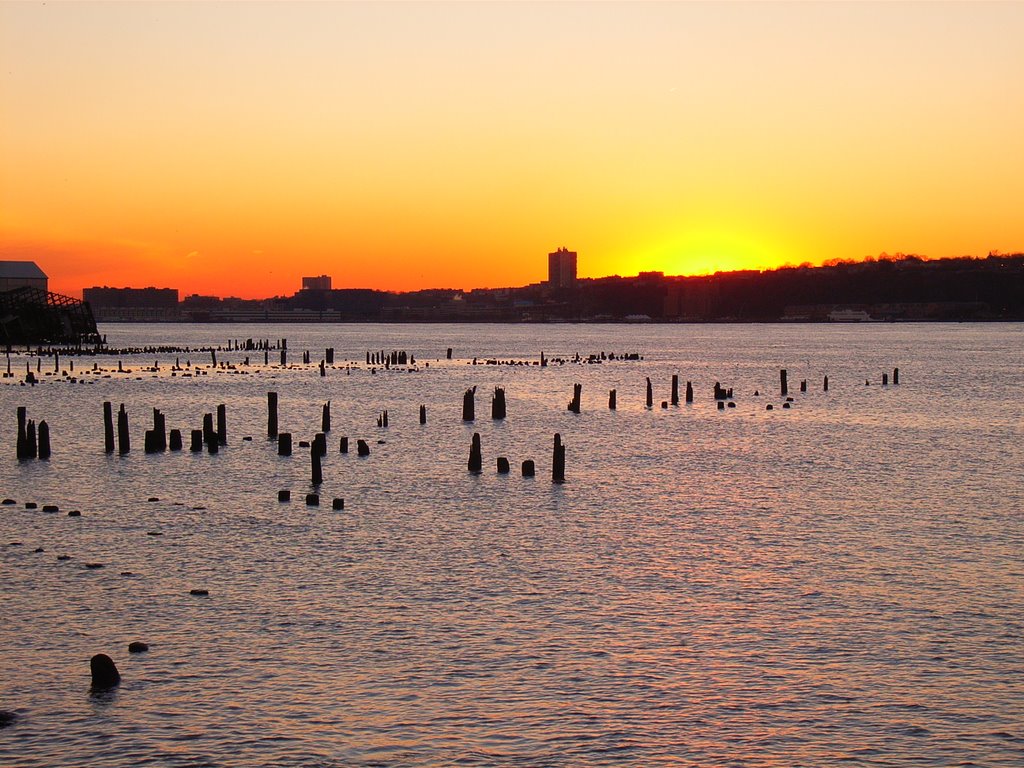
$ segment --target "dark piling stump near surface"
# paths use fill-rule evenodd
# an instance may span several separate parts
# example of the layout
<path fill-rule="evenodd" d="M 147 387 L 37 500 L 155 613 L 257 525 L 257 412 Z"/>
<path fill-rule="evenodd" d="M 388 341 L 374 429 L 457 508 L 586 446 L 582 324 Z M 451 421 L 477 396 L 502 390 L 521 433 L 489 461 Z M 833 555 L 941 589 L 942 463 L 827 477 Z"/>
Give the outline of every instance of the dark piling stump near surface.
<path fill-rule="evenodd" d="M 617 393 L 615 389 L 611 389 L 609 392 L 608 406 L 609 410 L 617 410 Z"/>
<path fill-rule="evenodd" d="M 532 460 L 524 460 L 521 465 L 521 473 L 523 477 L 531 477 L 531 478 L 535 476 L 535 462 Z"/>
<path fill-rule="evenodd" d="M 203 437 L 209 454 L 214 454 L 218 453 L 219 447 L 219 443 L 216 432 L 214 428 L 213 414 L 208 413 L 203 416 Z"/>
<path fill-rule="evenodd" d="M 805 380 L 801 380 L 800 385 L 800 392 L 802 393 L 806 393 L 807 389 L 807 381 Z"/>
<path fill-rule="evenodd" d="M 278 435 L 278 393 L 274 392 L 268 392 L 267 396 L 268 406 L 268 426 L 267 431 L 268 439 L 276 439 Z"/>
<path fill-rule="evenodd" d="M 893 381 L 892 380 L 893 385 L 899 385 L 900 381 L 899 380 L 899 369 L 897 366 L 893 371 L 892 377 Z"/>
<path fill-rule="evenodd" d="M 446 358 L 449 360 L 453 359 L 452 358 L 453 351 L 451 347 L 447 348 Z"/>
<path fill-rule="evenodd" d="M 788 395 L 788 373 L 786 369 L 780 369 L 780 394 L 784 396 Z"/>
<path fill-rule="evenodd" d="M 106 453 L 113 453 L 115 445 L 114 440 L 114 430 L 112 404 L 109 400 L 103 403 L 104 433 L 104 444 Z"/>
<path fill-rule="evenodd" d="M 467 465 L 470 473 L 480 473 L 482 470 L 482 457 L 481 442 L 479 433 L 474 433 Z"/>
<path fill-rule="evenodd" d="M 278 443 L 278 456 L 291 456 L 292 452 L 292 433 L 279 433 L 277 437 Z"/>
<path fill-rule="evenodd" d="M 169 435 L 169 449 L 172 451 L 182 451 L 182 435 L 180 429 L 171 429 Z"/>
<path fill-rule="evenodd" d="M 462 419 L 464 421 L 475 421 L 475 397 L 476 385 L 465 391 L 463 400 Z"/>
<path fill-rule="evenodd" d="M 20 460 L 30 458 L 28 454 L 27 431 L 27 409 L 24 407 L 17 407 L 17 417 L 18 427 L 16 447 L 16 457 Z"/>
<path fill-rule="evenodd" d="M 345 454 L 349 452 L 349 437 L 340 437 L 340 453 Z"/>
<path fill-rule="evenodd" d="M 290 490 L 283 489 L 278 491 L 278 495 L 277 497 L 279 502 L 286 502 L 290 501 L 291 497 Z"/>
<path fill-rule="evenodd" d="M 673 374 L 671 382 L 671 392 L 670 401 L 672 406 L 678 406 L 679 402 L 679 379 L 677 374 Z"/>
<path fill-rule="evenodd" d="M 692 403 L 694 398 L 692 382 L 688 380 L 686 384 L 685 397 L 685 403 Z"/>
<path fill-rule="evenodd" d="M 306 506 L 314 506 L 318 507 L 320 502 L 319 494 L 314 493 L 306 494 L 305 500 Z"/>
<path fill-rule="evenodd" d="M 357 439 L 357 456 L 362 457 L 368 457 L 370 454 L 370 449 L 368 443 L 363 439 Z"/>
<path fill-rule="evenodd" d="M 333 498 L 332 503 L 332 510 L 339 511 L 344 509 L 344 498 Z"/>
<path fill-rule="evenodd" d="M 419 423 L 424 426 L 427 422 L 427 411 L 425 405 L 420 405 L 419 410 Z"/>
<path fill-rule="evenodd" d="M 193 429 L 190 433 L 191 442 L 190 443 L 190 451 L 194 453 L 202 452 L 203 448 L 203 431 L 200 429 Z"/>
<path fill-rule="evenodd" d="M 121 676 L 116 666 L 111 658 L 105 654 L 96 654 L 90 660 L 90 667 L 92 687 L 95 689 L 104 689 L 113 687 L 119 684 L 121 680 Z"/>
<path fill-rule="evenodd" d="M 26 458 L 36 458 L 38 454 L 38 447 L 35 420 L 29 419 L 26 425 Z"/>
<path fill-rule="evenodd" d="M 134 641 L 128 645 L 128 653 L 141 653 L 145 652 L 149 650 L 149 646 L 145 642 L 139 641 Z"/>
<path fill-rule="evenodd" d="M 560 434 L 556 433 L 553 439 L 552 470 L 552 482 L 560 484 L 565 482 L 565 446 L 562 444 Z"/>
<path fill-rule="evenodd" d="M 329 399 L 322 407 L 321 430 L 325 433 L 331 431 L 331 402 Z"/>
<path fill-rule="evenodd" d="M 328 365 L 334 365 L 334 348 L 325 348 L 325 360 Z"/>
<path fill-rule="evenodd" d="M 882 385 L 884 386 L 888 386 L 889 382 L 888 373 L 883 373 L 882 376 Z"/>
<path fill-rule="evenodd" d="M 653 392 L 651 380 L 648 376 L 646 379 L 646 408 L 653 408 Z"/>
<path fill-rule="evenodd" d="M 823 378 L 823 391 L 828 393 L 829 389 L 829 378 L 826 374 Z"/>
<path fill-rule="evenodd" d="M 507 458 L 503 456 L 498 456 L 496 462 L 496 468 L 498 474 L 506 474 L 510 472 L 510 464 Z"/>
<path fill-rule="evenodd" d="M 320 486 L 323 482 L 321 458 L 321 454 L 314 442 L 310 452 L 311 462 L 311 484 L 314 486 Z"/>

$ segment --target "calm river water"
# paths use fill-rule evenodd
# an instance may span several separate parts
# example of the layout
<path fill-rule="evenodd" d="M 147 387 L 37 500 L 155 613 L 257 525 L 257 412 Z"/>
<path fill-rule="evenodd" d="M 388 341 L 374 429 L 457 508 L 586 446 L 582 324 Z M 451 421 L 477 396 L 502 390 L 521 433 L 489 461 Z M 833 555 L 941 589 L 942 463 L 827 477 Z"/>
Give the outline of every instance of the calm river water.
<path fill-rule="evenodd" d="M 62 377 L 44 357 L 38 387 L 21 386 L 28 357 L 16 354 L 1 386 L 0 494 L 17 502 L 0 508 L 0 707 L 17 718 L 0 732 L 0 765 L 7 766 L 775 766 L 1021 766 L 1024 752 L 1024 325 L 598 326 L 338 325 L 273 326 L 107 325 L 111 346 L 226 345 L 228 339 L 287 337 L 291 367 L 264 366 L 262 352 L 219 352 L 215 370 L 207 352 L 147 354 L 108 357 L 61 358 Z M 281 429 L 304 441 L 319 431 L 322 403 L 333 404 L 320 507 L 308 507 L 309 450 L 282 459 L 266 436 L 266 392 L 279 392 Z M 15 460 L 16 407 L 51 427 L 51 460 Z M 216 455 L 188 452 L 188 431 L 225 403 L 229 443 Z M 132 452 L 104 454 L 101 404 L 108 399 L 130 413 Z M 145 455 L 141 448 L 155 406 L 185 435 L 185 452 Z M 542 351 L 550 358 L 638 351 L 645 359 L 594 364 L 486 365 L 487 358 L 535 362 Z M 89 658 L 108 653 L 123 673 L 120 687 L 102 694 L 90 693 Z M 415 370 L 368 370 L 365 351 L 406 349 L 417 357 Z M 694 384 L 695 403 L 662 409 L 674 373 Z M 551 444 L 556 431 L 567 445 L 565 485 L 551 483 Z M 508 417 L 492 422 L 489 399 L 495 385 L 507 389 Z M 481 435 L 484 472 L 473 476 L 466 467 L 473 432 Z M 719 412 L 711 393 L 715 381 L 734 389 L 736 407 Z M 476 385 L 476 422 L 461 420 L 462 393 Z M 778 369 L 788 369 L 793 407 L 783 410 Z M 575 382 L 582 384 L 582 413 L 566 411 Z M 336 363 L 319 376 L 324 347 L 335 347 Z M 175 358 L 204 367 L 170 375 Z M 537 477 L 521 477 L 522 460 L 536 460 Z M 645 377 L 653 380 L 654 408 L 645 408 Z M 495 473 L 497 456 L 509 457 L 512 474 Z M 368 440 L 372 456 L 355 456 L 356 438 Z M 136 639 L 150 644 L 147 653 L 127 653 Z M 351 454 L 338 452 L 342 435 L 354 443 Z M 880 385 L 898 366 L 901 384 Z M 618 410 L 607 409 L 611 388 L 618 390 Z M 390 426 L 375 426 L 385 408 Z"/>

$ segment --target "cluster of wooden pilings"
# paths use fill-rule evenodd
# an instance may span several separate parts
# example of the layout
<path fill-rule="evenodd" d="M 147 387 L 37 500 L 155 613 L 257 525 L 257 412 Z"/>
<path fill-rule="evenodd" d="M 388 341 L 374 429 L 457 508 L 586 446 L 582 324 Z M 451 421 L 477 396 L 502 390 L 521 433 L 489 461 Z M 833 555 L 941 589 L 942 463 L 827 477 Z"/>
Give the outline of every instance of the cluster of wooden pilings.
<path fill-rule="evenodd" d="M 561 484 L 565 482 L 566 447 L 561 441 L 560 433 L 556 433 L 553 440 L 552 459 L 552 483 Z M 467 465 L 469 473 L 480 474 L 482 470 L 483 462 L 481 438 L 479 433 L 473 433 Z M 521 465 L 521 473 L 523 477 L 531 478 L 535 476 L 535 462 L 531 459 L 525 459 Z M 499 455 L 496 459 L 497 474 L 508 474 L 510 470 L 510 463 L 508 457 Z"/>
<path fill-rule="evenodd" d="M 381 350 L 376 352 L 366 351 L 366 365 L 373 365 L 388 367 L 401 365 L 415 365 L 415 356 L 410 354 L 405 350 L 394 350 L 389 353 Z M 449 347 L 448 354 L 450 359 L 451 351 Z"/>
<path fill-rule="evenodd" d="M 49 459 L 51 455 L 49 426 L 45 420 L 39 421 L 38 428 L 33 420 L 27 418 L 27 408 L 18 406 L 17 411 L 18 430 L 16 446 L 16 455 L 18 460 L 38 459 L 43 460 Z"/>

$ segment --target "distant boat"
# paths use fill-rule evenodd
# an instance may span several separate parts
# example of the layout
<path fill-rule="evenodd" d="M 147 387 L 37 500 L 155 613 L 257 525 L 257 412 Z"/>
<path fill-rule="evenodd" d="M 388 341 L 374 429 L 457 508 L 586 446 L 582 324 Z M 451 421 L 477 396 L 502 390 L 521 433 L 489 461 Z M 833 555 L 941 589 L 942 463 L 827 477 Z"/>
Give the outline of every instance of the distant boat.
<path fill-rule="evenodd" d="M 828 319 L 831 322 L 869 322 L 874 319 L 864 310 L 840 309 L 829 312 Z"/>

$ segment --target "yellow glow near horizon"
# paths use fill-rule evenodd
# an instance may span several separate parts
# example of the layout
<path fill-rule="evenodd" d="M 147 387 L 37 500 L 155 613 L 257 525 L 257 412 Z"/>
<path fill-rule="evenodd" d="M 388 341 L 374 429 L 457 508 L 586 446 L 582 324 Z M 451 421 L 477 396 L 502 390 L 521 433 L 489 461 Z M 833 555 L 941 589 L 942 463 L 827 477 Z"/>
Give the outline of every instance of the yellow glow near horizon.
<path fill-rule="evenodd" d="M 578 252 L 582 277 L 657 271 L 688 274 L 779 266 L 900 251 L 937 257 L 1024 250 L 1024 160 L 1019 137 L 1024 101 L 1015 98 L 1024 68 L 1024 4 L 692 3 L 102 3 L 0 4 L 0 258 L 37 260 L 56 290 L 74 294 L 87 285 L 174 286 L 182 291 L 258 297 L 294 292 L 302 275 L 332 274 L 336 286 L 396 290 L 514 286 L 544 280 L 547 253 L 562 244 Z"/>

